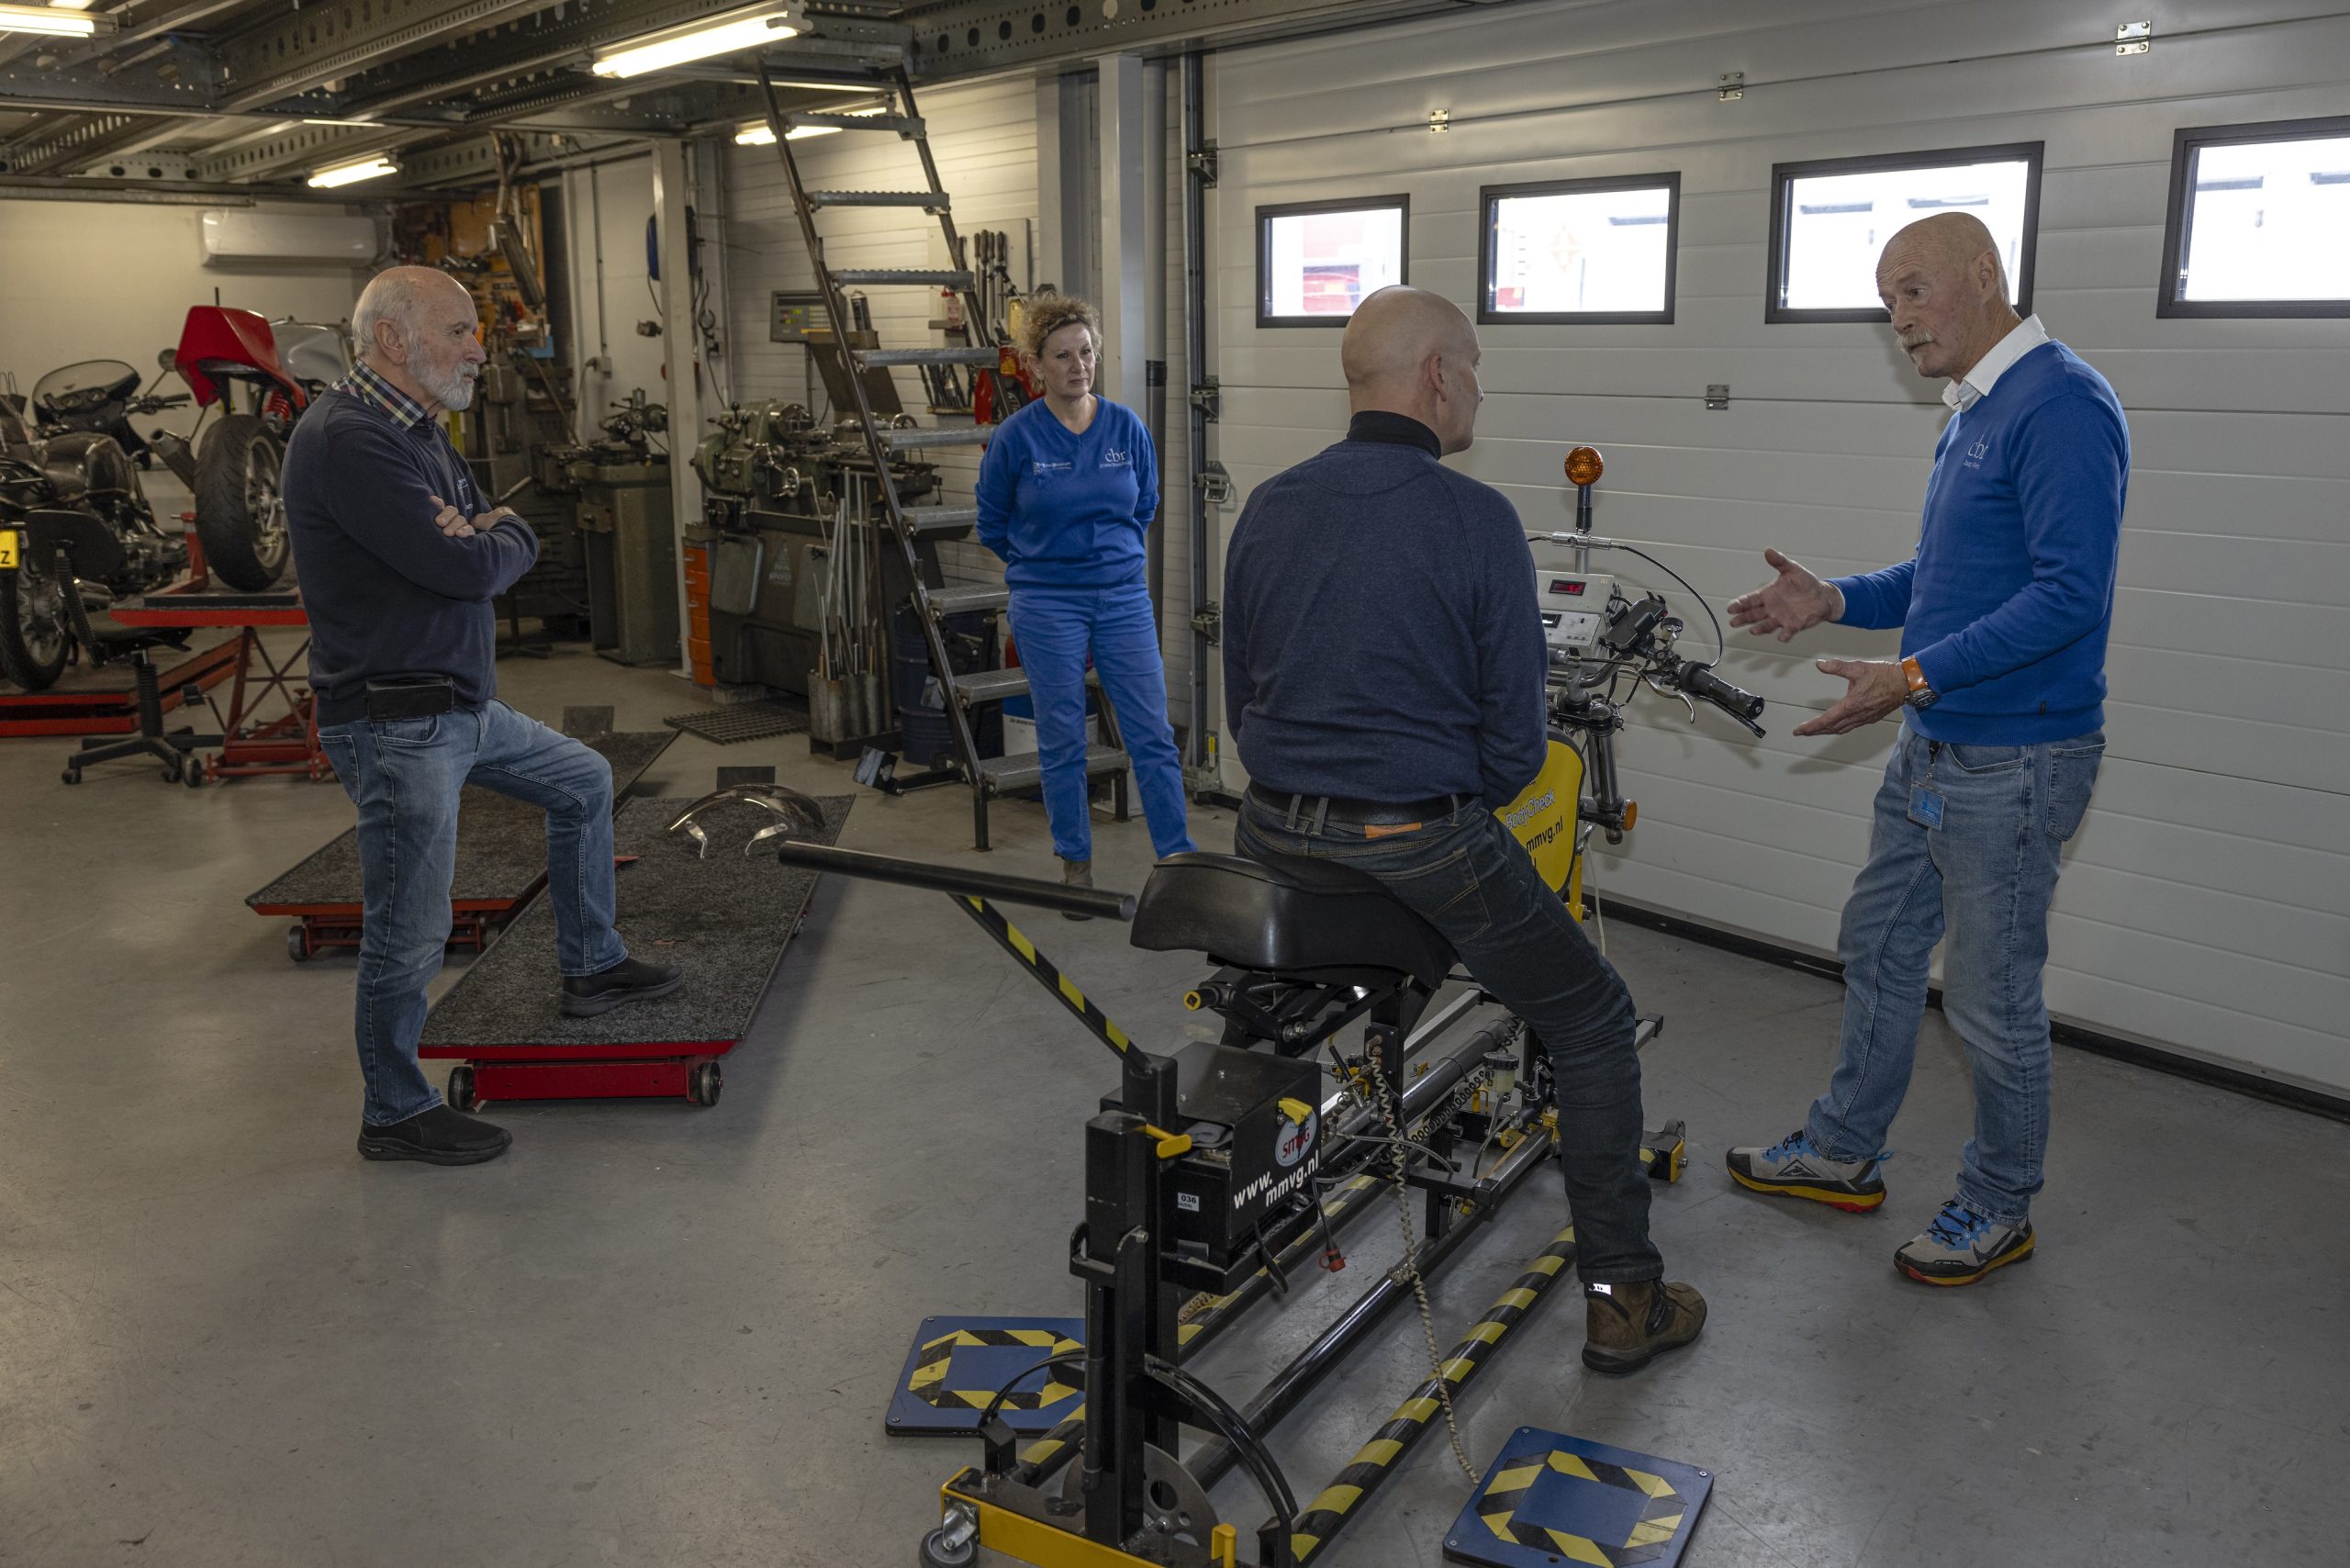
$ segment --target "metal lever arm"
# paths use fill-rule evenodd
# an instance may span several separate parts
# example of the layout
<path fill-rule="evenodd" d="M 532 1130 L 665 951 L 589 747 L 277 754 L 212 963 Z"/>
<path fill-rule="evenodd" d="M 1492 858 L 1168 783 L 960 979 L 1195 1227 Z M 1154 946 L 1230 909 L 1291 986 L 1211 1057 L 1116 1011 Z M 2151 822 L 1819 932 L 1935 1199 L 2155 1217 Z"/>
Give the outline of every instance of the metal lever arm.
<path fill-rule="evenodd" d="M 1135 895 L 1114 891 L 1068 888 L 1057 882 L 948 868 L 918 861 L 803 843 L 787 843 L 777 852 L 783 864 L 934 890 L 967 899 L 989 899 L 1105 919 L 1132 921 L 1136 906 Z"/>

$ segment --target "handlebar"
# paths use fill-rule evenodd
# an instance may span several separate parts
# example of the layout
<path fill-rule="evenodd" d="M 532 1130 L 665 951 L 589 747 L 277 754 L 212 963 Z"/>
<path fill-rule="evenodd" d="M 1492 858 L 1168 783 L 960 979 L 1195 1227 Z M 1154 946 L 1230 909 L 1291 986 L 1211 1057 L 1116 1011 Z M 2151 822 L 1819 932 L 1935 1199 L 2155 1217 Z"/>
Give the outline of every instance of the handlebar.
<path fill-rule="evenodd" d="M 1695 697 L 1708 700 L 1760 736 L 1763 732 L 1755 722 L 1765 707 L 1764 700 L 1717 677 L 1710 666 L 1694 660 L 1685 660 L 1671 672 L 1669 683 Z"/>

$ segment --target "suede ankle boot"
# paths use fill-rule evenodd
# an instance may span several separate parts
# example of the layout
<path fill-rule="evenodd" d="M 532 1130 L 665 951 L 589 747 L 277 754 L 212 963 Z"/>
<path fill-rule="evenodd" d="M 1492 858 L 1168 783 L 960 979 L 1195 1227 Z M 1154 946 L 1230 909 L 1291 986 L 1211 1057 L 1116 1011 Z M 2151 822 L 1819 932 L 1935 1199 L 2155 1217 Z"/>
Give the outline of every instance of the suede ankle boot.
<path fill-rule="evenodd" d="M 1090 858 L 1085 860 L 1061 860 L 1062 882 L 1065 887 L 1088 890 L 1093 887 Z M 1091 920 L 1091 916 L 1072 912 L 1063 911 L 1063 918 L 1073 921 Z"/>
<path fill-rule="evenodd" d="M 1704 1298 L 1686 1282 L 1645 1282 L 1586 1285 L 1587 1337 L 1582 1358 L 1587 1368 L 1607 1373 L 1628 1373 L 1640 1370 L 1658 1355 L 1691 1343 L 1700 1335 L 1707 1313 Z"/>

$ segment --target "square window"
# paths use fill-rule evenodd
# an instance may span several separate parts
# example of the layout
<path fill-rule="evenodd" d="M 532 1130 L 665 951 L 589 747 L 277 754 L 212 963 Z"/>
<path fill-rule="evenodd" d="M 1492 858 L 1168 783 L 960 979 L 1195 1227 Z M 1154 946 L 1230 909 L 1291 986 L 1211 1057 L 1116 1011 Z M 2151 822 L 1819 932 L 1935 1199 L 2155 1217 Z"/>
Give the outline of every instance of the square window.
<path fill-rule="evenodd" d="M 1671 323 L 1673 316 L 1679 175 L 1666 174 L 1486 187 L 1483 193 L 1480 322 Z"/>
<path fill-rule="evenodd" d="M 2019 314 L 2029 316 L 2043 144 L 2036 142 L 1774 165 L 1765 319 L 1768 322 L 1889 320 L 1877 294 L 1875 268 L 1886 241 L 1908 224 L 1943 210 L 1972 211 L 1990 230 L 2008 276 L 2012 302 Z"/>
<path fill-rule="evenodd" d="M 2177 132 L 2157 314 L 2164 317 L 2350 317 L 2350 118 L 2181 129 Z"/>
<path fill-rule="evenodd" d="M 1405 282 L 1408 197 L 1393 196 L 1333 202 L 1270 206 L 1259 207 L 1259 326 L 1343 326 L 1362 298 L 1380 288 Z"/>

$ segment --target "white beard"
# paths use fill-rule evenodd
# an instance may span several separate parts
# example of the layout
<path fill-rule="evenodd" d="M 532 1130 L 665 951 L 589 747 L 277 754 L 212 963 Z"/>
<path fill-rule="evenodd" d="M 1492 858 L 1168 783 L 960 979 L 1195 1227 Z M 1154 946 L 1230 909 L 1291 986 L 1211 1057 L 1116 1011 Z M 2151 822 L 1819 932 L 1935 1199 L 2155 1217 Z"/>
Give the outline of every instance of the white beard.
<path fill-rule="evenodd" d="M 464 366 L 452 372 L 446 382 L 428 383 L 427 387 L 436 402 L 450 411 L 462 411 L 469 408 L 475 394 L 476 379 Z"/>

